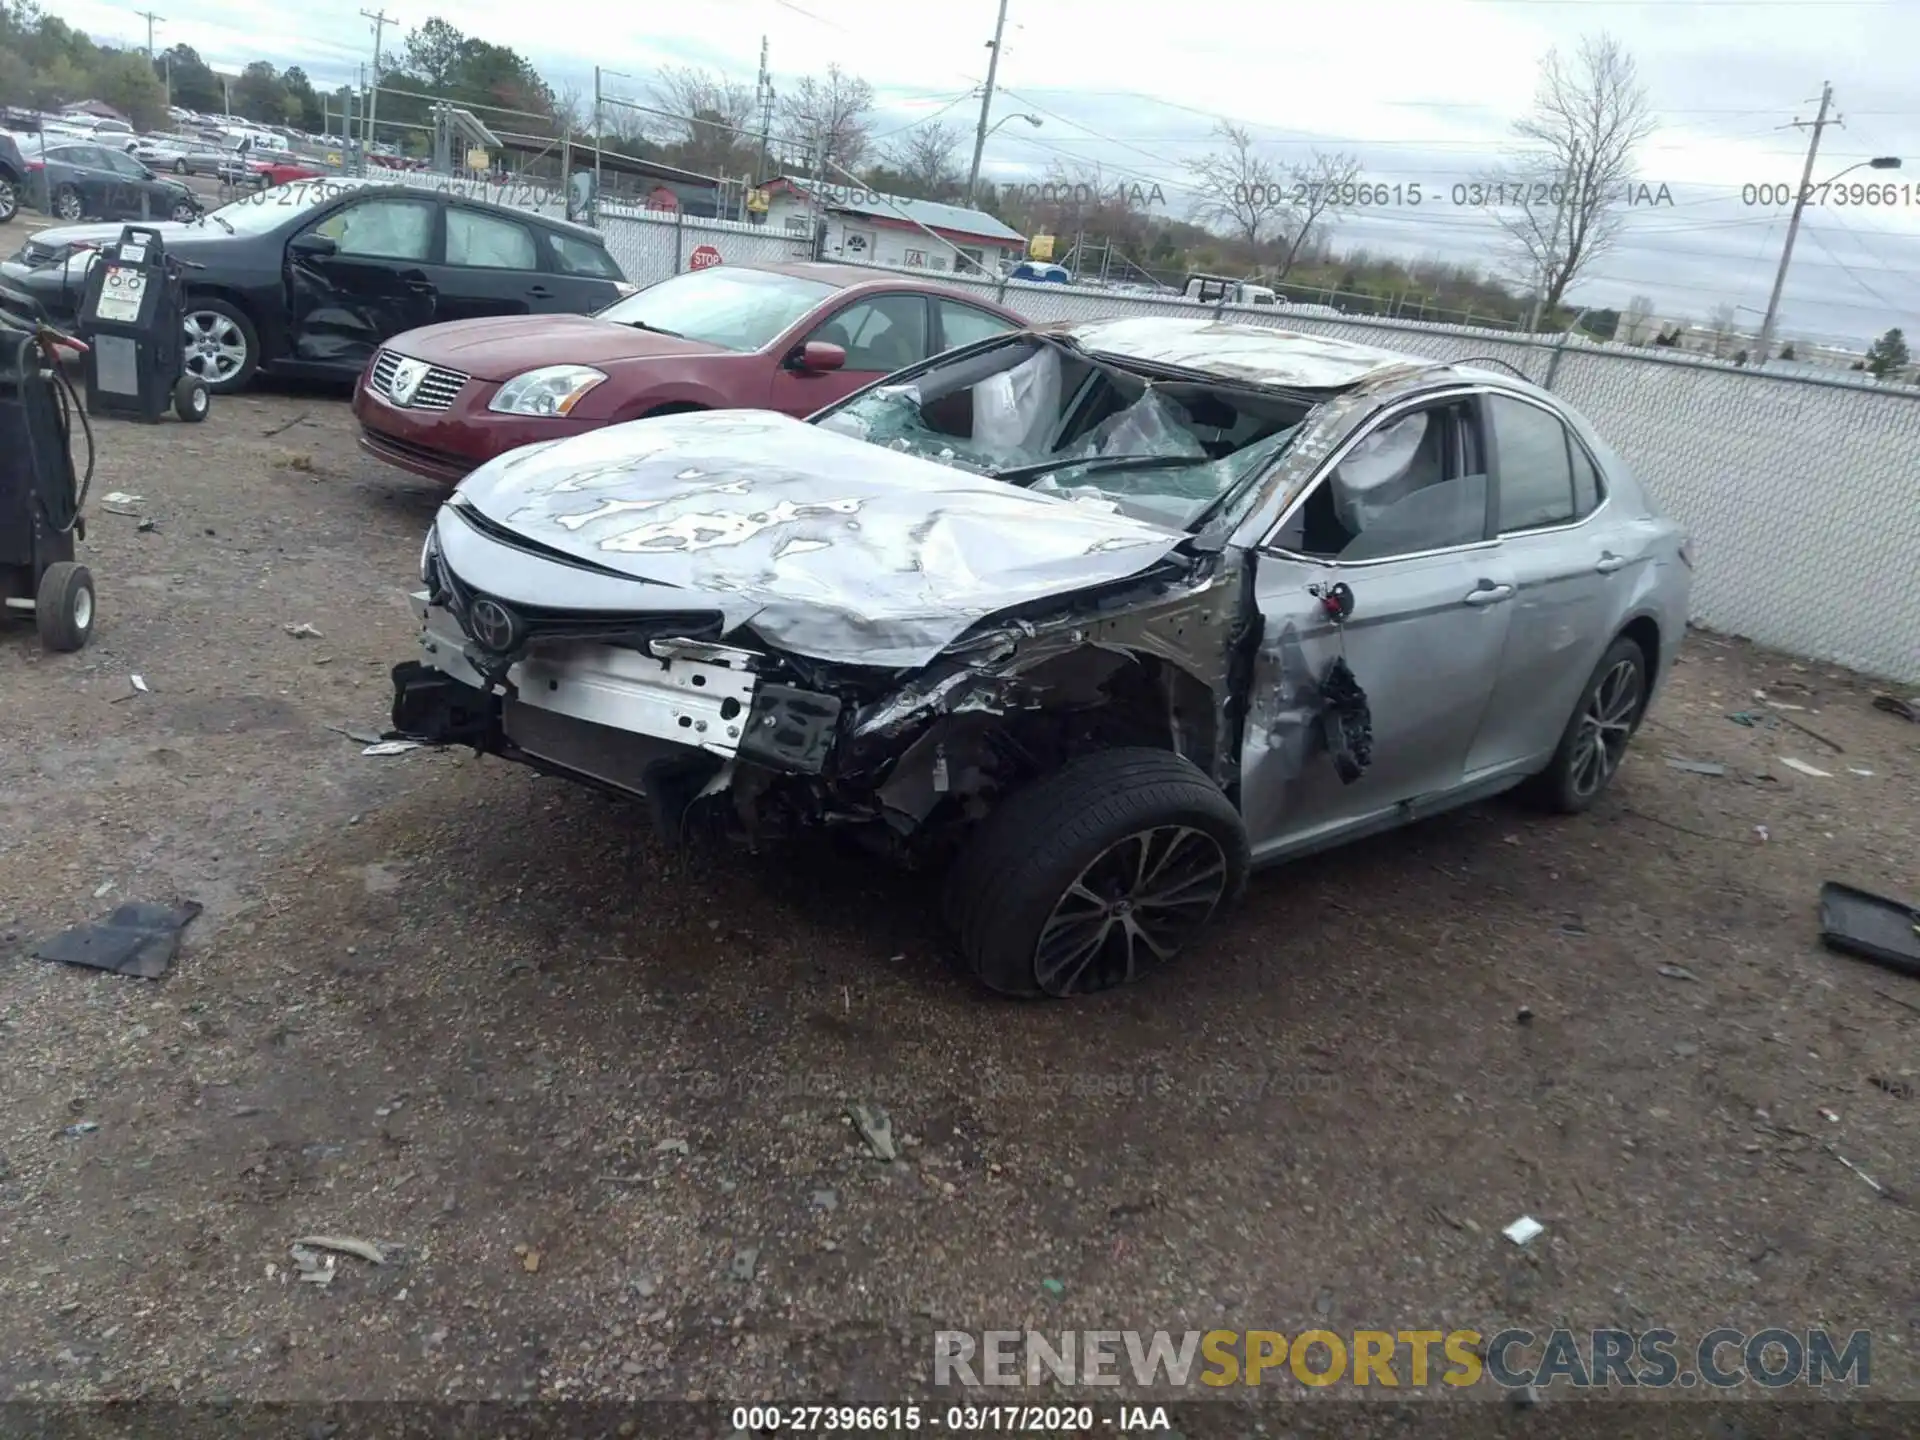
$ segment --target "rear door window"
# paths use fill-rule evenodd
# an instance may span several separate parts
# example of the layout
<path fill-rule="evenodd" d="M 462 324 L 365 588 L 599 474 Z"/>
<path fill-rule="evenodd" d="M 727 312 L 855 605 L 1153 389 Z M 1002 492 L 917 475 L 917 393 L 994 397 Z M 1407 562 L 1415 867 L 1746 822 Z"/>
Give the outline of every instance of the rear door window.
<path fill-rule="evenodd" d="M 452 205 L 447 211 L 446 264 L 450 266 L 520 270 L 538 269 L 538 255 L 533 233 L 529 227 L 507 218 Z"/>
<path fill-rule="evenodd" d="M 615 280 L 623 278 L 613 259 L 603 247 L 574 236 L 549 230 L 546 235 L 559 273 Z"/>
<path fill-rule="evenodd" d="M 1495 394 L 1487 399 L 1498 465 L 1498 527 L 1502 534 L 1567 524 L 1576 519 L 1575 478 L 1572 460 L 1573 443 L 1562 420 L 1541 406 Z"/>

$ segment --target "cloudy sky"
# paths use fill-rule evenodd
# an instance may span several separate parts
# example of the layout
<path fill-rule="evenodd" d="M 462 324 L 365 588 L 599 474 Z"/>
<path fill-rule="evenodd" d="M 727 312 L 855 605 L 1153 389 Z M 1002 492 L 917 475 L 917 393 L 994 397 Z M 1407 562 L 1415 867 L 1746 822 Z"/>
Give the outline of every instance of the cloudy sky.
<path fill-rule="evenodd" d="M 996 180 L 1038 179 L 1056 165 L 1098 166 L 1108 182 L 1160 186 L 1169 210 L 1184 216 L 1192 198 L 1184 163 L 1206 152 L 1216 118 L 1243 123 L 1278 164 L 1302 163 L 1316 151 L 1351 154 L 1368 180 L 1422 188 L 1423 204 L 1373 207 L 1342 220 L 1335 242 L 1412 255 L 1491 262 L 1500 232 L 1481 212 L 1452 203 L 1453 186 L 1485 174 L 1531 100 L 1542 54 L 1604 30 L 1633 53 L 1660 126 L 1639 158 L 1640 177 L 1672 201 L 1633 209 L 1617 248 L 1597 259 L 1573 293 L 1580 304 L 1624 306 L 1637 293 L 1652 297 L 1661 316 L 1697 319 L 1728 302 L 1757 330 L 1786 232 L 1786 208 L 1762 203 L 1747 187 L 1798 181 L 1808 132 L 1787 127 L 1813 116 L 1823 82 L 1831 81 L 1842 124 L 1823 133 L 1815 181 L 1877 154 L 1906 157 L 1902 173 L 1855 172 L 1848 180 L 1893 181 L 1894 204 L 1810 207 L 1803 222 L 1782 308 L 1782 336 L 1855 341 L 1893 326 L 1920 327 L 1920 106 L 1909 77 L 1920 46 L 1920 4 L 1912 0 L 1348 0 L 1302 12 L 1312 23 L 1282 24 L 1289 7 L 1243 0 L 1132 10 L 1108 0 L 1011 0 L 993 119 L 1030 112 L 1043 124 L 1008 123 L 990 138 L 984 173 Z M 591 23 L 534 28 L 521 0 L 463 0 L 457 7 L 387 0 L 389 43 L 434 14 L 529 56 L 555 86 L 591 93 L 594 63 L 621 71 L 602 77 L 606 93 L 644 100 L 648 76 L 662 65 L 708 66 L 751 84 L 765 36 L 777 87 L 836 62 L 876 87 L 881 133 L 933 116 L 972 127 L 998 0 L 948 0 L 914 8 L 878 0 L 720 0 L 596 8 Z M 257 59 L 303 66 L 319 85 L 350 79 L 372 50 L 372 28 L 355 0 L 298 5 L 198 0 L 156 26 L 155 44 L 189 43 L 223 70 Z M 44 0 L 46 8 L 102 39 L 145 44 L 146 24 L 131 7 L 88 0 Z"/>

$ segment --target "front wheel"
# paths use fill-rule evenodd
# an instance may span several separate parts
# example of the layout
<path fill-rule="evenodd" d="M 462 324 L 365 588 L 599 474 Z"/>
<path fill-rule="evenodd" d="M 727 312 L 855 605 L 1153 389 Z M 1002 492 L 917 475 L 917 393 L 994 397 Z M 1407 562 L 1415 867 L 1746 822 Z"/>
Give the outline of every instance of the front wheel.
<path fill-rule="evenodd" d="M 187 224 L 198 218 L 199 212 L 197 204 L 190 199 L 183 198 L 175 202 L 170 213 L 170 218 L 174 223 Z"/>
<path fill-rule="evenodd" d="M 948 876 L 947 914 L 967 967 L 989 988 L 1010 996 L 1064 998 L 1130 983 L 1175 957 L 1244 887 L 1250 859 L 1244 825 L 1230 801 L 1195 765 L 1167 751 L 1123 747 L 1080 757 L 1002 803 L 982 824 Z"/>
<path fill-rule="evenodd" d="M 189 299 L 184 320 L 184 369 L 203 382 L 210 394 L 225 394 L 244 388 L 258 366 L 259 339 L 250 318 L 239 308 L 221 299 Z"/>
<path fill-rule="evenodd" d="M 1635 641 L 1621 636 L 1606 651 L 1586 685 L 1550 764 L 1530 782 L 1534 797 L 1550 809 L 1565 814 L 1580 813 L 1591 807 L 1610 784 L 1640 723 L 1649 693 L 1649 669 L 1646 655 Z"/>
<path fill-rule="evenodd" d="M 71 185 L 62 185 L 54 192 L 51 209 L 58 219 L 71 223 L 80 221 L 84 216 L 84 202 L 78 189 Z"/>

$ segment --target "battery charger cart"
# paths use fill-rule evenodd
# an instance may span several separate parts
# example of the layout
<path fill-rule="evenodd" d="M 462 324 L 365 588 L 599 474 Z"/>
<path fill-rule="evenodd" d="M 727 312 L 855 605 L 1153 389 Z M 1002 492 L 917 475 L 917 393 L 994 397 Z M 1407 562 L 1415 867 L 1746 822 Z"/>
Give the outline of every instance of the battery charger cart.
<path fill-rule="evenodd" d="M 189 263 L 167 255 L 158 230 L 128 224 L 115 244 L 105 247 L 88 272 L 80 310 L 80 337 L 88 347 L 85 370 L 88 413 L 157 423 L 169 405 L 182 421 L 202 422 L 209 411 L 209 393 L 204 381 L 185 370 L 184 322 L 185 302 L 184 272 Z"/>
<path fill-rule="evenodd" d="M 51 651 L 76 652 L 89 640 L 95 615 L 94 585 L 89 569 L 75 561 L 75 544 L 86 537 L 82 508 L 93 471 L 93 436 L 71 383 L 61 369 L 59 350 L 82 351 L 82 343 L 51 327 L 37 301 L 22 292 L 0 284 L 0 620 L 31 613 L 44 646 Z M 88 446 L 85 471 L 77 476 L 69 443 L 73 418 L 78 418 Z"/>

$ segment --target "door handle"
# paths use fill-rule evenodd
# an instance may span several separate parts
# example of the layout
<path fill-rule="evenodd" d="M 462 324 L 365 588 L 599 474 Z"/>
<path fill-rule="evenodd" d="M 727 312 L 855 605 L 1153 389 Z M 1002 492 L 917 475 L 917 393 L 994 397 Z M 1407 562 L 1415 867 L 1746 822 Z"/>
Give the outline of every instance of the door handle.
<path fill-rule="evenodd" d="M 1486 606 L 1503 601 L 1513 594 L 1513 586 L 1509 584 L 1488 584 L 1484 584 L 1469 593 L 1463 598 L 1466 604 L 1474 606 Z"/>
<path fill-rule="evenodd" d="M 1604 552 L 1594 567 L 1597 572 L 1603 574 L 1611 574 L 1622 568 L 1628 563 L 1626 558 L 1610 552 Z"/>
<path fill-rule="evenodd" d="M 544 300 L 551 297 L 553 292 L 543 285 L 535 285 L 526 292 L 529 298 Z"/>

